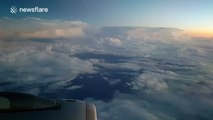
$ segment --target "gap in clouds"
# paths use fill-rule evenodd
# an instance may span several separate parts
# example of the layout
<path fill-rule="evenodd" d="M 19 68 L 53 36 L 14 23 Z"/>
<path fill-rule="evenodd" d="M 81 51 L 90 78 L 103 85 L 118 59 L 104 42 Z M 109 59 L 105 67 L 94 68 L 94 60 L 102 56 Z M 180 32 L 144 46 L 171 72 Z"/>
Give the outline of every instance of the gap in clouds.
<path fill-rule="evenodd" d="M 178 120 L 191 119 L 195 120 L 212 119 L 213 103 L 213 81 L 213 55 L 212 57 L 213 46 L 212 41 L 208 40 L 191 38 L 182 30 L 171 28 L 124 27 L 105 27 L 95 30 L 88 24 L 81 22 L 57 20 L 47 20 L 36 18 L 15 19 L 9 18 L 2 18 L 0 22 L 0 91 L 17 91 L 30 93 L 51 98 L 74 98 L 95 102 L 101 120 L 115 119 L 120 120 L 127 119 L 142 120 L 140 119 L 165 120 Z"/>

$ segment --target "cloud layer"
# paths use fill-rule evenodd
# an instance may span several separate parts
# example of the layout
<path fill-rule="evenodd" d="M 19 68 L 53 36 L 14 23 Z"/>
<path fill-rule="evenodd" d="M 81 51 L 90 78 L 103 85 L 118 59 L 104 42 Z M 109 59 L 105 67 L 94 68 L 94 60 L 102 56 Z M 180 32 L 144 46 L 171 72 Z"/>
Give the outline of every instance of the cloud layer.
<path fill-rule="evenodd" d="M 15 38 L 19 37 L 23 39 L 36 38 L 44 38 L 48 39 L 61 38 L 71 38 L 82 37 L 85 35 L 84 30 L 87 26 L 87 24 L 80 21 L 75 21 L 55 20 L 47 20 L 36 18 L 32 18 L 16 19 L 8 18 L 4 18 L 0 20 L 0 32 L 1 38 L 11 38 L 11 37 Z"/>
<path fill-rule="evenodd" d="M 130 119 L 139 120 L 143 119 L 158 120 L 176 120 L 191 119 L 195 120 L 212 119 L 213 104 L 212 100 L 213 88 L 212 76 L 213 72 L 213 41 L 202 39 L 196 39 L 188 37 L 182 30 L 172 28 L 120 27 L 115 27 L 101 28 L 96 31 L 87 24 L 79 21 L 47 20 L 36 18 L 15 19 L 7 18 L 2 18 L 0 22 L 0 91 L 16 91 L 27 92 L 38 95 L 50 96 L 58 97 L 65 96 L 70 99 L 74 93 L 78 94 L 86 92 L 80 95 L 82 99 L 92 102 L 96 104 L 100 120 L 109 120 L 113 119 L 117 120 Z M 103 99 L 99 96 L 108 94 Z"/>
<path fill-rule="evenodd" d="M 190 39 L 190 37 L 187 33 L 182 30 L 174 28 L 147 28 L 143 27 L 145 28 L 140 28 L 132 30 L 128 32 L 129 37 L 134 38 L 132 39 L 147 40 L 152 40 L 169 41 L 179 41 L 186 40 Z"/>

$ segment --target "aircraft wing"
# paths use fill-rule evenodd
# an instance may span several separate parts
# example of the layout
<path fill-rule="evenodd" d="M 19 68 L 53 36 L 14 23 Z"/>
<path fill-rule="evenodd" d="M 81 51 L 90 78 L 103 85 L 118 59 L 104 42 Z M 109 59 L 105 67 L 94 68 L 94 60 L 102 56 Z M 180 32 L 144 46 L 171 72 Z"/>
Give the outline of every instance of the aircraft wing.
<path fill-rule="evenodd" d="M 50 100 L 31 95 L 27 94 L 19 93 L 4 92 L 0 92 L 0 120 L 97 120 L 97 118 L 96 109 L 94 104 L 86 103 L 83 101 L 68 99 L 70 100 Z"/>

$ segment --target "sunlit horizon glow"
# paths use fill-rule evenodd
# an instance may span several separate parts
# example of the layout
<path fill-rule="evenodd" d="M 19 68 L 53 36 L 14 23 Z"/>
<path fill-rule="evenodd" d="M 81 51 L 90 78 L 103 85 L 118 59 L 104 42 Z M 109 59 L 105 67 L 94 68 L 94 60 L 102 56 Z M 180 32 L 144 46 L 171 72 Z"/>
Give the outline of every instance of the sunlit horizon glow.
<path fill-rule="evenodd" d="M 73 1 L 66 0 L 62 3 L 60 0 L 56 0 L 53 2 L 50 0 L 41 1 L 43 0 L 30 1 L 28 0 L 15 1 L 1 0 L 1 4 L 0 11 L 5 11 L 0 13 L 0 20 L 5 17 L 17 19 L 23 19 L 28 17 L 44 19 L 51 20 L 79 21 L 81 21 L 95 27 L 114 26 L 123 26 L 138 27 L 142 26 L 147 27 L 154 27 L 173 28 L 177 28 L 188 32 L 190 36 L 199 37 L 208 37 L 208 38 L 213 36 L 213 0 L 177 0 L 173 1 L 169 0 L 158 0 L 160 1 L 152 0 L 137 0 L 133 1 L 125 0 L 118 0 L 96 1 L 98 0 L 85 1 L 71 0 Z M 47 7 L 49 10 L 49 12 L 44 14 L 12 14 L 9 10 L 11 6 L 24 7 L 30 7 L 34 6 L 43 7 Z"/>
<path fill-rule="evenodd" d="M 200 37 L 209 38 L 213 38 L 213 30 L 207 30 L 203 29 L 205 30 L 201 29 L 196 29 L 192 30 L 185 30 L 190 36 L 195 37 Z"/>

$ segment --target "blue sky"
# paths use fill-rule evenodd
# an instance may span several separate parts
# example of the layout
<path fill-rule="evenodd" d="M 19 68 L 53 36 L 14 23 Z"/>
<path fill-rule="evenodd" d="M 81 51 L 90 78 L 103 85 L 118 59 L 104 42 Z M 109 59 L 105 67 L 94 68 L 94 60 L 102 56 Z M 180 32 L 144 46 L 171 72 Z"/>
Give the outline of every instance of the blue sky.
<path fill-rule="evenodd" d="M 54 2 L 51 0 L 14 0 L 1 0 L 0 5 L 0 17 L 24 18 L 25 17 L 36 17 L 46 19 L 55 19 L 72 20 L 77 20 L 85 22 L 92 25 L 99 26 L 137 26 L 160 27 L 170 27 L 183 29 L 188 30 L 194 33 L 203 33 L 213 34 L 213 1 L 211 0 L 148 0 L 88 0 L 55 0 Z M 45 7 L 49 8 L 49 13 L 19 14 L 10 14 L 9 10 L 11 6 L 24 7 L 34 7 L 36 6 L 41 7 Z"/>

